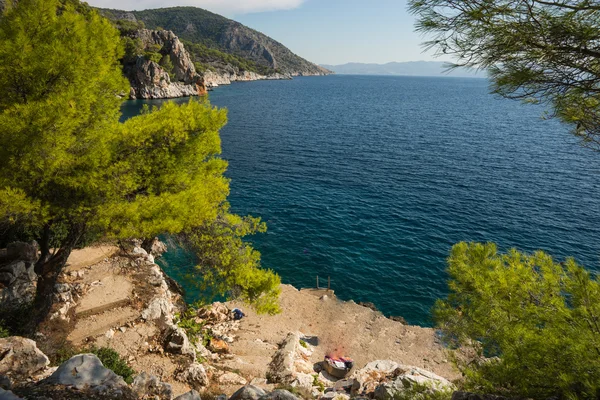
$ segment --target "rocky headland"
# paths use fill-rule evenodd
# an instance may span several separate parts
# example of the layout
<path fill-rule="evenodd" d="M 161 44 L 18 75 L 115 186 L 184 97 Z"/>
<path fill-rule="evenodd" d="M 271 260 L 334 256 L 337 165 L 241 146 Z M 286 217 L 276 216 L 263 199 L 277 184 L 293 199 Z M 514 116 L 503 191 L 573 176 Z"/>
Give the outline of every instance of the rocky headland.
<path fill-rule="evenodd" d="M 205 94 L 207 89 L 240 81 L 271 80 L 291 79 L 297 76 L 315 76 L 332 74 L 329 70 L 299 57 L 280 43 L 265 35 L 236 22 L 201 9 L 190 7 L 170 8 L 137 12 L 101 9 L 101 13 L 112 21 L 118 27 L 125 42 L 126 53 L 122 60 L 124 72 L 131 84 L 130 99 L 152 99 L 182 97 Z"/>
<path fill-rule="evenodd" d="M 129 80 L 131 87 L 129 95 L 130 99 L 157 99 L 186 97 L 206 94 L 206 91 L 221 85 L 228 85 L 234 82 L 243 82 L 261 80 L 281 80 L 290 79 L 294 76 L 304 75 L 303 73 L 285 74 L 275 72 L 265 75 L 252 71 L 243 70 L 236 66 L 224 63 L 219 64 L 217 68 L 208 69 L 198 73 L 189 54 L 184 45 L 172 31 L 140 29 L 130 34 L 130 38 L 141 44 L 140 51 L 145 52 L 153 50 L 162 57 L 167 57 L 172 65 L 170 72 L 158 62 L 143 55 L 139 55 L 124 65 L 124 73 Z"/>
<path fill-rule="evenodd" d="M 154 261 L 166 248 L 157 240 L 151 243 L 131 242 L 127 247 L 101 246 L 74 251 L 57 285 L 54 308 L 48 319 L 31 339 L 16 336 L 0 339 L 0 399 L 118 398 L 129 399 L 186 399 L 213 398 L 237 400 L 320 398 L 343 400 L 351 397 L 388 399 L 413 387 L 425 387 L 429 390 L 451 393 L 455 387 L 452 382 L 460 378 L 433 329 L 407 325 L 387 318 L 379 312 L 355 303 L 339 301 L 331 290 L 300 290 L 288 285 L 282 285 L 281 313 L 274 316 L 258 315 L 241 303 L 216 303 L 199 309 L 187 308 L 177 284 L 166 275 Z M 0 295 L 3 307 L 20 307 L 30 301 L 35 289 L 35 274 L 26 266 L 35 261 L 35 249 L 21 242 L 0 252 Z M 324 355 L 351 355 L 356 365 L 345 379 L 336 379 L 323 369 Z M 135 374 L 129 381 L 104 366 L 92 349 L 112 349 Z M 246 315 L 240 320 L 235 320 L 232 310 L 240 307 Z"/>
<path fill-rule="evenodd" d="M 152 31 L 144 29 L 135 32 L 131 35 L 132 39 L 137 40 L 141 51 L 147 51 L 152 48 L 157 50 L 158 54 L 169 59 L 172 64 L 171 74 L 157 62 L 139 54 L 133 61 L 124 65 L 124 72 L 130 82 L 131 86 L 129 95 L 131 99 L 147 99 L 184 97 L 202 94 L 206 93 L 206 86 L 202 76 L 197 73 L 188 53 L 181 42 L 173 32 L 167 31 Z"/>

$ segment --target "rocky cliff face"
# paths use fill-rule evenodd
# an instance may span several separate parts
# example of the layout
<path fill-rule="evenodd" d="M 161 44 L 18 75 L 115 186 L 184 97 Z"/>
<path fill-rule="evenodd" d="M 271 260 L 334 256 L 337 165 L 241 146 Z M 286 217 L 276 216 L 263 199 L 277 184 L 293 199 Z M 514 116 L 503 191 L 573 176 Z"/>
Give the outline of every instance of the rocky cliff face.
<path fill-rule="evenodd" d="M 159 53 L 164 57 L 168 57 L 173 67 L 171 75 L 156 62 L 148 59 L 140 54 L 134 64 L 125 66 L 125 72 L 131 83 L 130 97 L 133 99 L 137 98 L 148 99 L 183 97 L 197 95 L 205 93 L 205 88 L 202 77 L 196 71 L 194 65 L 180 40 L 172 31 L 155 31 L 144 29 L 135 32 L 131 37 L 140 42 L 144 51 L 152 49 L 160 49 Z"/>
<path fill-rule="evenodd" d="M 156 29 L 160 27 L 172 31 L 182 39 L 197 44 L 201 44 L 212 50 L 216 50 L 250 62 L 257 72 L 270 76 L 276 72 L 285 76 L 325 75 L 333 73 L 322 67 L 310 62 L 295 54 L 282 44 L 267 36 L 240 23 L 202 9 L 193 7 L 174 7 L 153 10 L 135 11 L 125 11 L 101 9 L 103 14 L 114 21 L 125 21 L 145 24 L 146 28 Z M 200 61 L 211 63 L 200 55 Z"/>
<path fill-rule="evenodd" d="M 144 52 L 158 49 L 158 53 L 163 57 L 168 57 L 173 67 L 172 71 L 168 72 L 158 63 L 147 58 L 143 55 L 138 55 L 134 63 L 125 64 L 124 70 L 131 83 L 130 98 L 135 99 L 154 99 L 183 97 L 206 94 L 206 89 L 241 81 L 291 79 L 291 74 L 273 73 L 265 76 L 255 72 L 242 70 L 235 66 L 223 63 L 203 72 L 197 72 L 191 57 L 178 37 L 172 31 L 141 29 L 128 36 L 141 44 L 140 50 Z"/>
<path fill-rule="evenodd" d="M 251 29 L 237 22 L 231 21 L 227 28 L 220 37 L 219 43 L 221 47 L 234 54 L 239 54 L 262 65 L 265 65 L 273 69 L 292 76 L 302 76 L 325 75 L 331 74 L 331 71 L 310 62 L 296 55 L 283 45 L 269 37 Z"/>

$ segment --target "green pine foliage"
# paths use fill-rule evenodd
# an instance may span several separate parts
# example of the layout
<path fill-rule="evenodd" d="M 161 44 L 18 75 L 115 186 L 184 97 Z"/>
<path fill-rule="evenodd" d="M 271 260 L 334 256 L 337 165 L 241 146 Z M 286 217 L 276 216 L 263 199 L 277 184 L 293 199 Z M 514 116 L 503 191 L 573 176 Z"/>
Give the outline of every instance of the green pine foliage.
<path fill-rule="evenodd" d="M 495 244 L 459 243 L 453 247 L 448 262 L 450 296 L 446 300 L 439 300 L 434 309 L 435 319 L 447 340 L 457 345 L 468 344 L 475 346 L 480 355 L 488 357 L 477 362 L 458 362 L 459 366 L 465 375 L 465 388 L 478 392 L 526 398 L 544 399 L 556 396 L 560 398 L 598 398 L 600 390 L 600 282 L 597 277 L 581 267 L 571 258 L 559 264 L 541 250 L 530 255 L 511 250 L 504 254 L 498 254 Z"/>
<path fill-rule="evenodd" d="M 551 1 L 529 0 L 495 0 L 473 1 L 435 0 L 409 0 L 410 10 L 418 16 L 417 30 L 432 35 L 425 47 L 435 49 L 440 56 L 456 58 L 453 66 L 464 66 L 488 69 L 496 93 L 509 98 L 521 99 L 530 102 L 542 102 L 550 107 L 549 116 L 556 116 L 574 127 L 574 133 L 580 137 L 584 144 L 600 150 L 600 95 L 598 89 L 600 84 L 600 4 L 595 0 L 563 0 Z"/>
<path fill-rule="evenodd" d="M 167 72 L 172 80 L 174 80 L 174 66 L 169 55 L 165 55 L 163 56 L 162 56 L 159 62 L 159 64 L 163 69 L 163 70 Z"/>
<path fill-rule="evenodd" d="M 144 57 L 146 60 L 154 62 L 158 64 L 161 60 L 162 59 L 162 55 L 158 52 L 149 51 L 145 51 L 144 53 Z"/>
<path fill-rule="evenodd" d="M 260 254 L 242 239 L 249 235 L 266 230 L 266 225 L 257 218 L 249 217 L 242 217 L 228 213 L 228 205 L 224 205 L 215 220 L 186 232 L 180 236 L 181 242 L 199 256 L 195 276 L 202 276 L 201 280 L 195 279 L 191 280 L 208 299 L 218 296 L 240 299 L 252 305 L 260 313 L 277 314 L 280 310 L 278 300 L 280 292 L 280 278 L 273 271 L 260 269 Z"/>
<path fill-rule="evenodd" d="M 221 151 L 219 131 L 227 120 L 226 111 L 212 107 L 206 99 L 192 100 L 182 106 L 171 103 L 120 123 L 120 106 L 129 89 L 118 60 L 125 54 L 118 30 L 94 10 L 80 12 L 75 1 L 43 0 L 9 0 L 0 24 L 0 144 L 0 245 L 12 240 L 37 240 L 41 248 L 41 260 L 36 267 L 38 274 L 38 301 L 49 302 L 56 278 L 72 249 L 94 241 L 152 237 L 161 234 L 192 234 L 220 223 L 229 190 L 229 181 L 223 176 L 228 164 L 218 156 Z M 238 274 L 236 279 L 228 279 L 239 296 L 262 307 L 263 293 L 271 295 L 278 280 L 272 272 L 259 270 L 258 253 L 238 238 L 246 231 L 213 230 L 214 235 L 223 234 L 230 244 L 238 244 L 240 256 L 232 262 L 212 265 Z M 228 254 L 236 251 L 228 246 L 221 249 Z M 226 221 L 235 221 L 239 217 L 228 215 Z M 251 279 L 244 279 L 240 276 L 244 270 Z"/>

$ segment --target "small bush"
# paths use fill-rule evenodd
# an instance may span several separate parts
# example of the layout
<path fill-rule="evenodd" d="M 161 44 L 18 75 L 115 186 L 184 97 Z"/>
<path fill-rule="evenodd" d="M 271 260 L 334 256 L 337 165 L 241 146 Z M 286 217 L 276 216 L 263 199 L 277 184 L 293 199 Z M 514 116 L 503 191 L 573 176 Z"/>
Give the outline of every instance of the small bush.
<path fill-rule="evenodd" d="M 449 389 L 443 390 L 438 390 L 433 388 L 429 385 L 423 384 L 418 384 L 416 383 L 393 395 L 393 400 L 451 400 L 453 391 Z"/>
<path fill-rule="evenodd" d="M 190 341 L 194 345 L 198 343 L 199 338 L 202 338 L 202 346 L 207 346 L 210 341 L 213 337 L 212 333 L 209 329 L 205 328 L 205 322 L 200 323 L 195 320 L 198 308 L 200 308 L 202 303 L 199 302 L 194 304 L 190 304 L 185 312 L 175 315 L 175 323 L 185 331 Z"/>
<path fill-rule="evenodd" d="M 308 347 L 307 343 L 303 340 L 300 340 L 300 345 L 305 348 L 309 348 Z"/>
<path fill-rule="evenodd" d="M 318 380 L 319 376 L 318 374 L 314 374 L 313 377 L 313 381 L 312 385 L 315 387 L 318 387 L 320 392 L 324 392 L 325 391 L 325 387 L 323 383 L 319 379 Z"/>
<path fill-rule="evenodd" d="M 160 53 L 151 51 L 146 51 L 144 54 L 144 56 L 147 60 L 152 61 L 156 63 L 159 63 L 162 58 L 162 56 Z"/>
<path fill-rule="evenodd" d="M 8 329 L 4 328 L 3 323 L 4 325 L 4 321 L 0 321 L 0 338 L 5 338 L 10 336 L 10 331 L 9 333 Z"/>
<path fill-rule="evenodd" d="M 58 366 L 62 364 L 67 361 L 74 356 L 82 353 L 77 351 L 74 347 L 67 345 L 62 345 L 53 355 L 49 355 L 50 360 L 52 366 Z"/>
<path fill-rule="evenodd" d="M 16 307 L 8 308 L 0 308 L 0 316 L 2 316 L 2 320 L 0 322 L 0 338 L 4 333 L 4 337 L 13 336 L 28 336 L 29 332 L 27 331 L 27 327 L 30 326 L 33 307 L 33 304 L 23 304 Z"/>
<path fill-rule="evenodd" d="M 115 374 L 120 375 L 124 379 L 126 383 L 131 384 L 133 381 L 133 376 L 137 373 L 132 368 L 127 365 L 126 361 L 122 359 L 120 355 L 114 350 L 106 347 L 100 348 L 92 348 L 90 352 L 98 357 L 106 368 L 112 370 Z"/>

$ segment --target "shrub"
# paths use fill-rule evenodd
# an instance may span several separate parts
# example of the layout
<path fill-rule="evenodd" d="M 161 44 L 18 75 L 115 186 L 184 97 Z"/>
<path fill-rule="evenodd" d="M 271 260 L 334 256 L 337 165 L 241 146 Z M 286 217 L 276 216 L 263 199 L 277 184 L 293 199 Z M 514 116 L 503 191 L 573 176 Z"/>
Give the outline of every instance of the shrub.
<path fill-rule="evenodd" d="M 17 336 L 27 336 L 27 332 L 25 328 L 30 321 L 32 313 L 32 304 L 25 303 L 18 306 L 9 308 L 0 308 L 0 316 L 2 316 L 2 320 L 0 320 L 0 337 Z"/>
<path fill-rule="evenodd" d="M 319 380 L 319 376 L 318 374 L 314 374 L 313 377 L 313 381 L 312 385 L 316 387 L 318 387 L 320 392 L 324 392 L 325 388 L 324 383 Z"/>
<path fill-rule="evenodd" d="M 151 51 L 146 51 L 145 53 L 144 51 L 144 56 L 146 59 L 147 60 L 152 61 L 156 63 L 158 63 L 161 61 L 162 57 L 162 56 L 160 53 Z"/>
<path fill-rule="evenodd" d="M 133 381 L 133 377 L 136 373 L 121 357 L 115 350 L 105 347 L 100 348 L 92 348 L 89 352 L 97 356 L 105 367 L 111 370 L 116 374 L 122 376 L 126 383 L 131 384 Z"/>
<path fill-rule="evenodd" d="M 10 336 L 10 331 L 9 333 L 8 329 L 4 328 L 3 323 L 4 325 L 4 321 L 0 321 L 0 338 L 5 338 Z"/>
<path fill-rule="evenodd" d="M 468 344 L 478 350 L 480 359 L 457 363 L 465 376 L 465 388 L 471 391 L 523 398 L 597 398 L 600 387 L 600 282 L 597 277 L 576 264 L 572 258 L 558 264 L 548 255 L 540 251 L 530 255 L 511 250 L 504 254 L 498 254 L 495 244 L 459 243 L 453 247 L 449 258 L 450 294 L 447 299 L 436 304 L 434 314 L 439 327 L 447 340 L 456 345 Z"/>
<path fill-rule="evenodd" d="M 393 396 L 393 400 L 451 400 L 453 391 L 451 389 L 447 389 L 441 390 L 432 388 L 431 385 L 414 383 L 408 387 L 403 390 L 398 392 Z"/>

